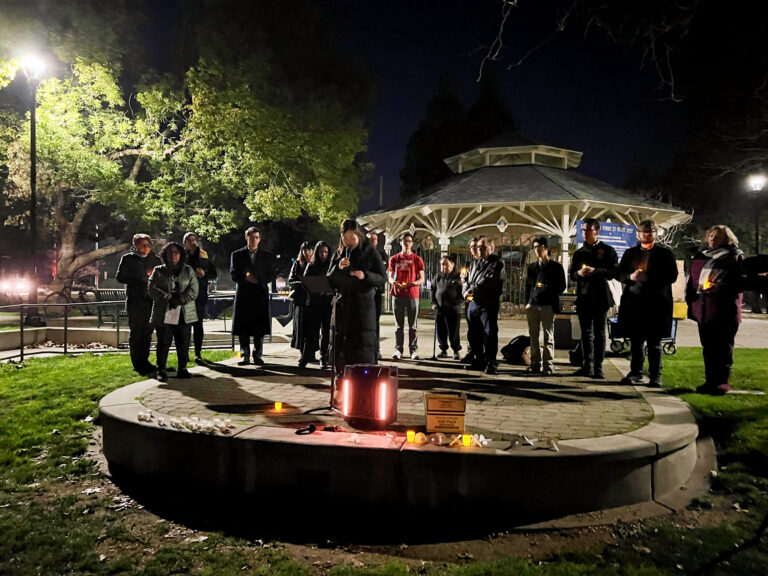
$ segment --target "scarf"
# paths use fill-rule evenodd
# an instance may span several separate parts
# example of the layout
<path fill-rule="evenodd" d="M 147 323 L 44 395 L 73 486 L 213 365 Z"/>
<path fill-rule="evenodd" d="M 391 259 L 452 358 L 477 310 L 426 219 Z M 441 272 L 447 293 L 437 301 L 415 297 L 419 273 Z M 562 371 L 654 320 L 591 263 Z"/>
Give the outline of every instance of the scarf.
<path fill-rule="evenodd" d="M 697 289 L 699 293 L 707 290 L 718 281 L 719 277 L 724 271 L 721 269 L 714 269 L 718 259 L 730 253 L 729 249 L 725 247 L 720 247 L 713 249 L 709 249 L 702 251 L 702 255 L 706 257 L 707 261 L 702 268 L 699 277 L 699 284 Z"/>

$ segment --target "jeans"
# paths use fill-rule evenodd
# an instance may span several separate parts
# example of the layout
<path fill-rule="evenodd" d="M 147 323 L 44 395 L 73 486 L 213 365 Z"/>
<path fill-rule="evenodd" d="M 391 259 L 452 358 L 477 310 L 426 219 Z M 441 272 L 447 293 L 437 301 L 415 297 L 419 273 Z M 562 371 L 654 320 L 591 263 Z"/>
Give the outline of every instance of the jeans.
<path fill-rule="evenodd" d="M 542 354 L 539 340 L 540 332 L 540 328 L 543 328 L 544 338 L 543 368 L 548 369 L 552 369 L 553 365 L 555 348 L 554 341 L 554 327 L 555 313 L 551 305 L 542 306 L 536 305 L 531 305 L 531 307 L 526 309 L 526 313 L 531 341 L 531 367 L 542 367 Z"/>
<path fill-rule="evenodd" d="M 249 359 L 251 350 L 250 347 L 250 339 L 253 338 L 253 343 L 254 347 L 253 352 L 253 359 L 261 358 L 263 351 L 263 337 L 243 335 L 238 335 L 238 337 L 241 355 L 243 359 Z"/>
<path fill-rule="evenodd" d="M 418 298 L 411 298 L 393 297 L 394 302 L 393 306 L 395 321 L 395 328 L 396 350 L 403 352 L 404 338 L 404 324 L 406 313 L 407 315 L 409 330 L 409 350 L 411 354 L 418 350 L 417 326 L 417 317 L 419 302 Z"/>
<path fill-rule="evenodd" d="M 583 358 L 582 367 L 589 372 L 602 370 L 602 365 L 604 360 L 606 345 L 607 310 L 594 309 L 580 304 L 577 311 L 581 332 L 581 338 Z"/>

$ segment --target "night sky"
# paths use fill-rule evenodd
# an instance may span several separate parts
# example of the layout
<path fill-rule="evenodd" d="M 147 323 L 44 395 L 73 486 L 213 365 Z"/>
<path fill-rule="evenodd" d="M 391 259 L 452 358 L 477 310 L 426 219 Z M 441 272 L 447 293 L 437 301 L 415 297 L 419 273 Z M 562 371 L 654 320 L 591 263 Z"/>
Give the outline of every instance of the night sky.
<path fill-rule="evenodd" d="M 624 186 L 631 175 L 643 169 L 661 173 L 671 160 L 680 141 L 684 122 L 685 104 L 671 102 L 649 65 L 642 69 L 640 53 L 611 44 L 594 31 L 585 37 L 583 29 L 565 30 L 511 71 L 505 68 L 550 35 L 555 27 L 556 16 L 566 3 L 558 0 L 523 0 L 507 22 L 502 63 L 493 65 L 509 108 L 522 131 L 534 139 L 553 145 L 585 152 L 579 171 L 618 186 Z M 381 0 L 336 0 L 329 3 L 338 26 L 342 46 L 358 57 L 377 79 L 378 93 L 372 110 L 369 155 L 376 166 L 376 176 L 369 185 L 377 190 L 380 174 L 384 179 L 384 204 L 398 197 L 400 184 L 399 175 L 408 139 L 418 125 L 428 101 L 436 94 L 438 77 L 449 71 L 455 91 L 467 109 L 477 97 L 476 80 L 483 55 L 495 37 L 500 22 L 501 4 L 498 0 L 447 0 L 435 1 Z M 361 212 L 378 207 L 378 195 L 360 202 Z"/>

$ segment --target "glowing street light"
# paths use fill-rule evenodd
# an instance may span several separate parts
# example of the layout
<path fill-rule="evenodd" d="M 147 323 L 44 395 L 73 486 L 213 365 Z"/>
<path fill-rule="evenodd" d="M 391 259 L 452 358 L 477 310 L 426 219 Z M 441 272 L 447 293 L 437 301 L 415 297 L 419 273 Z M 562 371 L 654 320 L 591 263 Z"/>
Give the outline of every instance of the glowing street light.
<path fill-rule="evenodd" d="M 31 93 L 30 118 L 30 249 L 33 268 L 32 283 L 27 302 L 37 304 L 37 227 L 36 160 L 36 110 L 37 104 L 36 99 L 37 89 L 45 69 L 45 62 L 36 55 L 29 55 L 22 60 L 22 68 L 27 78 Z M 41 325 L 42 323 L 37 313 L 37 308 L 31 308 L 26 322 L 31 325 Z"/>
<path fill-rule="evenodd" d="M 765 175 L 761 174 L 753 174 L 748 177 L 747 182 L 750 189 L 751 190 L 756 193 L 754 205 L 755 229 L 755 255 L 760 254 L 760 205 L 759 194 L 763 191 L 768 181 Z"/>

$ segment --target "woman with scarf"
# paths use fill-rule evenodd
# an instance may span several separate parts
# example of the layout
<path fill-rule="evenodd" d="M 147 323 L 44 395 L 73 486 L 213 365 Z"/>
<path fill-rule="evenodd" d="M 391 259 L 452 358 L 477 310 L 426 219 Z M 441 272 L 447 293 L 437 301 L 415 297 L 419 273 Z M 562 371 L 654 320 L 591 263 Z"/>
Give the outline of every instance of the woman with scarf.
<path fill-rule="evenodd" d="M 195 302 L 199 289 L 199 283 L 194 270 L 185 263 L 185 255 L 183 247 L 179 243 L 171 242 L 164 247 L 161 253 L 162 265 L 155 267 L 149 279 L 148 292 L 153 301 L 150 323 L 157 327 L 157 354 L 158 380 L 162 382 L 167 380 L 166 364 L 171 342 L 175 341 L 178 360 L 177 378 L 191 378 L 186 368 L 189 358 L 189 346 L 191 325 L 197 321 Z"/>
<path fill-rule="evenodd" d="M 716 225 L 706 231 L 707 247 L 698 253 L 693 259 L 686 289 L 686 299 L 689 317 L 697 321 L 705 367 L 705 383 L 697 388 L 697 392 L 712 395 L 725 395 L 730 389 L 730 374 L 733 361 L 734 340 L 741 318 L 742 293 L 746 282 L 746 276 L 742 266 L 744 254 L 738 247 L 738 240 L 728 226 Z"/>
<path fill-rule="evenodd" d="M 331 285 L 336 291 L 334 302 L 334 341 L 333 368 L 338 376 L 345 365 L 358 364 L 377 364 L 376 308 L 374 300 L 376 288 L 383 286 L 386 281 L 386 271 L 382 260 L 365 237 L 357 222 L 351 218 L 343 222 L 340 230 L 341 236 L 338 249 L 332 260 L 328 274 Z"/>
<path fill-rule="evenodd" d="M 305 270 L 312 258 L 313 254 L 313 249 L 312 244 L 308 241 L 304 241 L 301 245 L 299 252 L 291 267 L 288 279 L 288 283 L 291 290 L 289 295 L 293 302 L 292 314 L 293 318 L 293 326 L 291 343 L 291 347 L 303 351 L 303 335 L 306 329 L 305 324 L 306 308 L 308 304 L 308 295 L 301 283 L 301 278 L 305 275 Z M 302 354 L 298 364 L 303 368 L 310 359 Z"/>
<path fill-rule="evenodd" d="M 305 309 L 304 331 L 302 335 L 302 358 L 312 362 L 315 358 L 315 353 L 320 350 L 321 368 L 328 368 L 332 298 L 333 294 L 315 293 L 310 293 L 308 305 Z M 320 241 L 315 245 L 313 258 L 305 269 L 304 277 L 319 276 L 326 276 L 331 263 L 330 252 L 330 247 L 325 241 Z M 305 362 L 299 366 L 306 367 Z"/>

